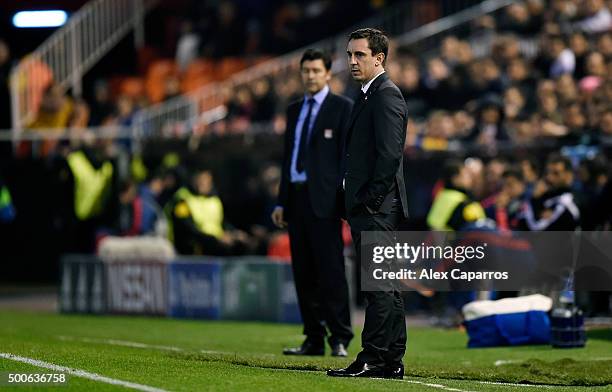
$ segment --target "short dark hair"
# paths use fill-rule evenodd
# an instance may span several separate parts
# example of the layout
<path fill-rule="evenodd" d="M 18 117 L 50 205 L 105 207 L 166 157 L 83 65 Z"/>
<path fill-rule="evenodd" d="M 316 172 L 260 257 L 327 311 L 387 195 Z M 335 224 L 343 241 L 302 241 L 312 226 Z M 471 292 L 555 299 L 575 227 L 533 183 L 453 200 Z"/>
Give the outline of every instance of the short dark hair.
<path fill-rule="evenodd" d="M 310 61 L 320 59 L 323 61 L 326 70 L 328 71 L 331 69 L 332 63 L 331 55 L 326 51 L 322 49 L 307 49 L 302 56 L 300 63 L 300 67 L 302 66 L 304 61 Z"/>
<path fill-rule="evenodd" d="M 533 156 L 528 156 L 519 161 L 522 163 L 527 163 L 532 170 L 535 174 L 538 177 L 541 173 L 541 166 L 537 159 Z"/>
<path fill-rule="evenodd" d="M 380 53 L 384 53 L 384 58 L 381 65 L 385 66 L 388 54 L 389 44 L 389 38 L 381 31 L 377 29 L 371 28 L 363 28 L 352 32 L 349 37 L 349 41 L 356 39 L 366 39 L 368 43 L 368 47 L 371 49 L 373 57 L 374 56 Z"/>
<path fill-rule="evenodd" d="M 559 163 L 563 165 L 565 171 L 573 171 L 573 167 L 571 162 L 570 159 L 558 153 L 551 153 L 547 160 L 547 164 L 559 164 Z"/>
<path fill-rule="evenodd" d="M 442 173 L 441 177 L 446 187 L 447 186 L 452 186 L 452 182 L 454 177 L 458 175 L 461 171 L 464 165 L 460 160 L 454 159 L 445 162 L 443 166 Z"/>
<path fill-rule="evenodd" d="M 521 168 L 514 165 L 505 170 L 502 176 L 505 179 L 510 178 L 514 178 L 521 182 L 524 181 L 524 177 Z"/>

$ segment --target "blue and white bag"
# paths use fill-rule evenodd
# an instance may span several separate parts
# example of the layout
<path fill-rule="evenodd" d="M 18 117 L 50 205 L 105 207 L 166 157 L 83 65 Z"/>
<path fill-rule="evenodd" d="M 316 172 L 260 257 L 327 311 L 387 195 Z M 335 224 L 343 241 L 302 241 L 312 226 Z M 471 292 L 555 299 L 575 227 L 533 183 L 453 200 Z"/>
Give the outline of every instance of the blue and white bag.
<path fill-rule="evenodd" d="M 552 306 L 552 300 L 548 297 L 538 294 L 515 298 L 509 298 L 493 301 L 476 301 L 466 304 L 463 308 L 464 321 L 469 337 L 468 347 L 485 347 L 532 344 L 550 344 L 550 322 L 548 314 Z"/>

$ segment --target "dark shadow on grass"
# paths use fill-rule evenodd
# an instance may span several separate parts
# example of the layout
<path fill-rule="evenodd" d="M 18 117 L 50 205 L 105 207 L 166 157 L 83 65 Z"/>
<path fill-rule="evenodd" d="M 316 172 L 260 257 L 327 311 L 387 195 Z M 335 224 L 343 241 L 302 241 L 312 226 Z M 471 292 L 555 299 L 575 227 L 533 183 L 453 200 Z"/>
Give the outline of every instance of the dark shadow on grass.
<path fill-rule="evenodd" d="M 557 361 L 548 362 L 537 359 L 530 359 L 518 364 L 509 364 L 494 368 L 460 369 L 433 369 L 429 367 L 407 366 L 406 371 L 406 377 L 471 381 L 485 381 L 534 385 L 569 386 L 602 386 L 612 384 L 612 360 L 592 361 L 577 361 L 569 358 L 565 358 Z M 182 360 L 206 362 L 218 362 L 255 368 L 300 371 L 324 371 L 330 368 L 344 365 L 331 359 L 327 360 L 323 359 L 317 363 L 288 361 L 286 357 L 264 358 L 236 353 L 186 353 L 167 353 L 170 357 Z"/>
<path fill-rule="evenodd" d="M 587 331 L 587 335 L 588 339 L 597 340 L 603 340 L 612 341 L 612 328 L 607 328 L 609 329 L 596 329 Z"/>

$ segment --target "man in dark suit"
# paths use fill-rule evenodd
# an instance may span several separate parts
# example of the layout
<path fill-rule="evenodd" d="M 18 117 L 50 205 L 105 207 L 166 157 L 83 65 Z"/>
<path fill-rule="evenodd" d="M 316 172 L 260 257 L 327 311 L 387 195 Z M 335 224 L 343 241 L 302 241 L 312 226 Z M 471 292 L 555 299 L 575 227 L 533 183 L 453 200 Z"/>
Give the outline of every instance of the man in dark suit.
<path fill-rule="evenodd" d="M 361 95 L 353 108 L 347 137 L 346 169 L 344 182 L 346 210 L 358 259 L 361 263 L 362 231 L 375 231 L 382 234 L 382 240 L 392 244 L 396 241 L 394 233 L 402 219 L 408 216 L 407 201 L 403 172 L 403 152 L 407 122 L 407 107 L 398 88 L 383 71 L 388 53 L 388 38 L 378 30 L 368 28 L 355 31 L 350 35 L 347 52 L 352 78 L 361 83 Z M 406 329 L 403 303 L 399 286 L 395 283 L 386 281 L 377 286 L 376 291 L 365 291 L 366 307 L 365 321 L 362 336 L 362 350 L 355 361 L 348 368 L 328 371 L 328 376 L 343 377 L 368 377 L 403 378 L 404 369 L 402 361 L 406 345 Z M 362 271 L 370 268 L 368 263 L 362 265 Z"/>
<path fill-rule="evenodd" d="M 285 150 L 278 204 L 272 215 L 273 222 L 280 227 L 288 226 L 294 278 L 306 338 L 301 347 L 284 349 L 284 355 L 323 355 L 325 350 L 326 326 L 330 333 L 328 340 L 334 356 L 347 356 L 346 348 L 353 337 L 351 326 L 348 291 L 344 264 L 340 214 L 336 201 L 337 186 L 342 176 L 341 162 L 343 157 L 347 126 L 353 103 L 347 98 L 331 93 L 327 84 L 331 77 L 331 57 L 323 51 L 310 49 L 305 52 L 300 62 L 301 76 L 306 91 L 304 98 L 290 104 L 287 111 L 287 126 L 285 134 Z"/>

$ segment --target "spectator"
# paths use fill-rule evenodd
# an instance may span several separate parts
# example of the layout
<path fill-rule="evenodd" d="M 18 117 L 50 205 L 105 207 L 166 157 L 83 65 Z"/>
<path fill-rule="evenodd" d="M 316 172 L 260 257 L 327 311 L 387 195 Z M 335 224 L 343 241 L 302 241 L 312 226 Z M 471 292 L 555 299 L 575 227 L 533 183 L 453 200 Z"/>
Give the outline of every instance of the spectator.
<path fill-rule="evenodd" d="M 118 205 L 108 227 L 102 226 L 98 233 L 98 240 L 103 236 L 107 235 L 124 236 L 134 236 L 151 235 L 166 236 L 167 232 L 164 231 L 165 225 L 165 218 L 161 209 L 154 200 L 149 193 L 142 191 L 132 179 L 126 179 L 119 184 L 118 189 Z"/>
<path fill-rule="evenodd" d="M 254 122 L 268 122 L 272 120 L 275 114 L 276 98 L 271 86 L 271 82 L 265 78 L 254 81 L 252 87 L 254 106 L 253 114 L 250 119 Z"/>
<path fill-rule="evenodd" d="M 97 80 L 94 86 L 94 94 L 93 101 L 91 105 L 91 113 L 89 123 L 90 126 L 98 126 L 106 124 L 109 120 L 114 111 L 114 105 L 111 100 L 109 88 L 107 82 L 102 80 Z"/>
<path fill-rule="evenodd" d="M 522 2 L 518 2 L 510 5 L 506 8 L 504 13 L 498 26 L 498 31 L 507 31 L 522 35 L 532 35 L 538 32 L 541 27 L 537 18 L 533 18 L 530 13 L 530 10 L 526 4 Z M 532 9 L 538 5 L 532 4 L 530 8 Z"/>
<path fill-rule="evenodd" d="M 605 186 L 609 179 L 609 165 L 608 161 L 604 155 L 597 155 L 593 157 L 581 160 L 578 170 L 577 180 L 574 185 L 574 191 L 577 196 L 577 202 L 583 211 L 593 205 L 601 194 Z"/>
<path fill-rule="evenodd" d="M 573 168 L 569 159 L 558 154 L 554 154 L 549 157 L 546 166 L 545 180 L 537 183 L 530 201 L 526 203 L 521 217 L 524 222 L 524 227 L 531 231 L 572 231 L 578 228 L 580 220 L 580 211 L 575 202 L 571 189 L 574 178 Z"/>
<path fill-rule="evenodd" d="M 606 78 L 607 74 L 606 64 L 604 56 L 599 52 L 591 52 L 586 59 L 586 74 L 589 76 L 595 76 L 601 78 Z"/>
<path fill-rule="evenodd" d="M 465 140 L 469 142 L 474 142 L 482 146 L 489 146 L 494 148 L 499 141 L 505 141 L 509 140 L 509 136 L 503 121 L 504 114 L 502 104 L 496 97 L 486 97 L 481 103 L 478 112 L 475 126 Z"/>
<path fill-rule="evenodd" d="M 575 56 L 571 49 L 567 47 L 564 39 L 560 36 L 552 36 L 549 37 L 547 46 L 549 50 L 549 54 L 552 60 L 548 74 L 552 78 L 556 78 L 564 74 L 573 74 L 575 69 L 576 63 Z"/>
<path fill-rule="evenodd" d="M 136 106 L 134 100 L 126 95 L 121 95 L 118 99 L 116 103 L 115 116 L 109 121 L 115 124 L 115 125 L 128 127 L 132 125 L 133 117 L 136 111 Z"/>
<path fill-rule="evenodd" d="M 612 55 L 612 32 L 606 32 L 599 37 L 597 41 L 597 51 L 601 53 L 606 58 L 610 58 Z"/>
<path fill-rule="evenodd" d="M 563 117 L 564 119 L 564 124 L 567 128 L 568 132 L 563 139 L 563 144 L 574 144 L 578 143 L 585 144 L 592 144 L 594 141 L 589 130 L 587 128 L 587 122 L 581 104 L 575 101 L 568 104 L 564 109 Z"/>
<path fill-rule="evenodd" d="M 528 199 L 526 188 L 522 173 L 519 167 L 510 167 L 503 172 L 502 186 L 500 192 L 496 194 L 494 203 L 490 207 L 486 209 L 487 216 L 495 220 L 498 230 L 517 230 L 519 227 L 519 219 L 522 206 Z"/>
<path fill-rule="evenodd" d="M 534 93 L 536 88 L 537 82 L 529 65 L 525 59 L 519 57 L 511 60 L 508 65 L 505 77 L 507 85 L 517 86 L 526 93 L 529 99 Z"/>
<path fill-rule="evenodd" d="M 409 62 L 401 67 L 400 76 L 398 80 L 398 85 L 406 102 L 408 108 L 408 112 L 411 117 L 422 118 L 426 115 L 427 107 L 427 100 L 424 98 L 425 94 L 420 77 L 420 72 L 417 65 L 411 62 Z"/>
<path fill-rule="evenodd" d="M 11 57 L 9 48 L 6 42 L 0 38 L 0 129 L 7 129 L 11 128 L 11 102 L 9 86 L 8 84 L 11 67 Z"/>
<path fill-rule="evenodd" d="M 51 84 L 44 92 L 39 111 L 36 119 L 30 126 L 30 128 L 48 129 L 59 128 L 65 128 L 69 125 L 69 120 L 73 110 L 73 101 L 65 95 L 61 87 L 57 84 Z"/>
<path fill-rule="evenodd" d="M 178 40 L 176 49 L 175 60 L 180 71 L 184 71 L 191 62 L 197 58 L 198 54 L 198 49 L 200 45 L 200 37 L 194 30 L 193 23 L 190 21 L 184 21 L 181 25 L 181 35 Z"/>
<path fill-rule="evenodd" d="M 586 75 L 586 57 L 590 49 L 588 40 L 583 33 L 579 32 L 575 32 L 570 36 L 569 45 L 570 48 L 574 54 L 576 59 L 576 64 L 573 75 L 576 79 L 580 79 Z"/>
<path fill-rule="evenodd" d="M 516 119 L 520 116 L 526 114 L 526 108 L 525 110 L 526 101 L 521 91 L 518 87 L 512 87 L 507 89 L 504 93 L 503 103 L 504 105 L 504 118 L 508 121 L 512 121 Z"/>
<path fill-rule="evenodd" d="M 577 28 L 587 33 L 595 33 L 606 32 L 612 28 L 612 15 L 610 11 L 603 0 L 585 0 L 585 5 L 583 18 L 575 24 Z"/>
<path fill-rule="evenodd" d="M 556 84 L 556 91 L 560 101 L 562 105 L 567 105 L 576 101 L 579 99 L 578 90 L 575 82 L 573 78 L 569 74 L 565 74 L 557 79 Z"/>
<path fill-rule="evenodd" d="M 473 201 L 468 192 L 471 187 L 471 177 L 467 168 L 460 161 L 450 161 L 445 164 L 442 177 L 444 185 L 443 189 L 439 191 L 434 200 L 431 208 L 427 216 L 427 224 L 433 230 L 445 230 L 458 231 L 468 223 L 476 221 L 485 217 L 484 211 L 478 202 Z"/>
<path fill-rule="evenodd" d="M 540 167 L 538 163 L 534 157 L 523 158 L 519 163 L 519 168 L 520 166 L 522 176 L 526 186 L 526 196 L 530 198 L 533 194 L 536 184 L 539 179 L 540 171 Z"/>
<path fill-rule="evenodd" d="M 236 6 L 233 2 L 226 0 L 222 0 L 216 8 L 216 17 L 212 22 L 213 27 L 210 29 L 210 33 L 206 35 L 206 43 L 205 41 L 203 52 L 206 57 L 212 57 L 216 59 L 226 57 L 238 56 L 243 53 L 246 40 L 246 25 Z"/>
<path fill-rule="evenodd" d="M 212 174 L 209 170 L 200 169 L 193 174 L 189 186 L 183 187 L 176 192 L 173 199 L 168 207 L 172 217 L 172 236 L 177 252 L 184 254 L 193 254 L 216 255 L 224 256 L 245 253 L 253 249 L 251 240 L 246 233 L 238 230 L 225 230 L 224 225 L 224 212 L 221 200 L 215 193 Z"/>
<path fill-rule="evenodd" d="M 599 129 L 602 135 L 603 139 L 610 141 L 612 140 L 612 109 L 608 109 L 602 113 L 599 125 Z"/>
<path fill-rule="evenodd" d="M 0 224 L 4 225 L 12 222 L 15 218 L 16 212 L 9 189 L 4 182 L 0 176 Z"/>

